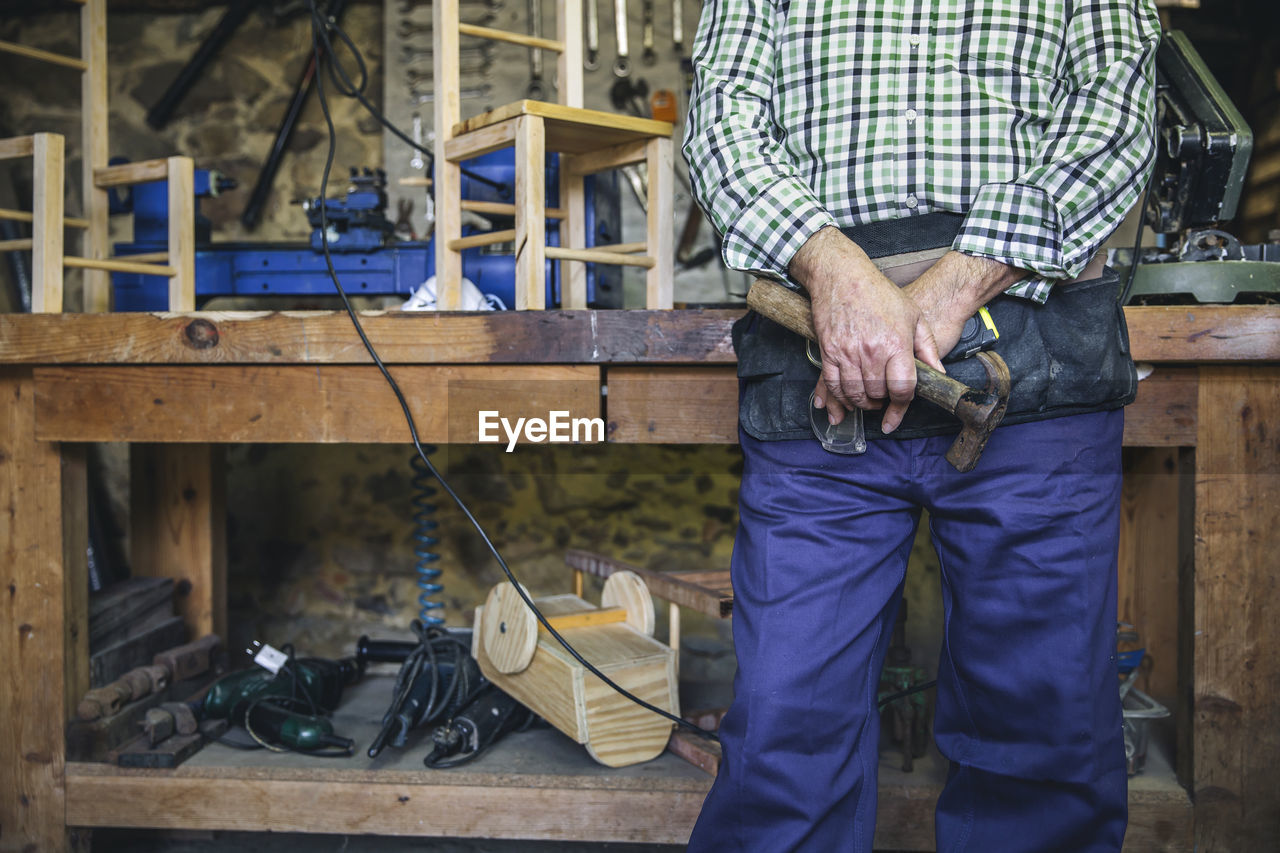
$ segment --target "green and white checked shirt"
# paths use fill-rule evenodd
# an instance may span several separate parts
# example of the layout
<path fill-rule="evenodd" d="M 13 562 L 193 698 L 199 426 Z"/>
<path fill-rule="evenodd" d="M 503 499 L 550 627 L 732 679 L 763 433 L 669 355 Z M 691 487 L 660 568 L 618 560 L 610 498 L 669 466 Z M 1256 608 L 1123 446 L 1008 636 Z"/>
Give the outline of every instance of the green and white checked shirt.
<path fill-rule="evenodd" d="M 953 248 L 1033 271 L 1008 292 L 1044 301 L 1055 281 L 1077 276 L 1137 198 L 1154 146 L 1154 57 L 1160 23 L 1149 0 L 705 0 L 694 48 L 695 79 L 684 145 L 696 196 L 724 237 L 723 258 L 730 267 L 784 279 L 790 259 L 810 236 L 826 225 L 848 226 L 936 211 L 967 213 Z"/>

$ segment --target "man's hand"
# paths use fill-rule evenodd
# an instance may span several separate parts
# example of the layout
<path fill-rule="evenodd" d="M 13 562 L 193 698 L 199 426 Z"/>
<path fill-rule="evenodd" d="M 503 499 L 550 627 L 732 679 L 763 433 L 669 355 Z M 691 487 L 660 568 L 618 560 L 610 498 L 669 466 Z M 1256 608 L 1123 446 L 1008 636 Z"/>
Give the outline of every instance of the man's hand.
<path fill-rule="evenodd" d="M 886 398 L 890 401 L 882 419 L 882 432 L 889 433 L 898 427 L 913 396 L 916 382 L 915 357 L 941 370 L 937 347 L 919 306 L 877 269 L 865 253 L 836 228 L 827 227 L 814 234 L 798 251 L 789 265 L 790 274 L 809 291 L 822 362 L 822 373 L 815 390 L 815 405 L 826 408 L 831 424 L 841 423 L 848 409 L 878 409 Z"/>
<path fill-rule="evenodd" d="M 951 251 L 946 254 L 916 280 L 905 287 L 904 291 L 918 306 L 933 335 L 938 352 L 945 355 L 957 344 L 966 321 L 982 306 L 1014 283 L 1027 275 L 1027 271 L 990 259 Z"/>

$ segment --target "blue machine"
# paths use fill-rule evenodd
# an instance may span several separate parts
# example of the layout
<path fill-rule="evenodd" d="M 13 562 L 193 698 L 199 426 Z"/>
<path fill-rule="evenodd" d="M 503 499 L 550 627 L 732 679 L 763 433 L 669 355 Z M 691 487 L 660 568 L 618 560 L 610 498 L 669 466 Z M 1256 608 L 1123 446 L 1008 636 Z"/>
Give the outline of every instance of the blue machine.
<path fill-rule="evenodd" d="M 209 222 L 199 211 L 199 199 L 211 197 L 228 188 L 229 182 L 206 170 L 196 170 L 196 297 L 198 306 L 215 297 L 335 296 L 322 251 L 319 229 L 321 204 L 329 227 L 330 257 L 348 295 L 409 297 L 434 271 L 434 241 L 399 240 L 386 213 L 385 177 L 380 173 L 354 171 L 344 199 L 313 199 L 304 206 L 313 231 L 309 243 L 212 243 Z M 164 251 L 167 245 L 168 216 L 167 183 L 160 181 L 133 188 L 134 241 L 116 245 L 118 256 Z M 463 251 L 463 275 L 507 306 L 514 306 L 514 257 L 509 243 Z M 514 152 L 507 148 L 464 163 L 467 170 L 493 181 L 498 188 L 463 177 L 463 198 L 510 203 L 514 181 Z M 621 231 L 616 175 L 588 178 L 586 225 L 597 243 L 617 242 Z M 169 286 L 165 277 L 116 272 L 113 276 L 116 311 L 165 311 Z M 588 300 L 602 307 L 620 307 L 622 286 L 619 267 L 588 266 Z M 559 305 L 557 264 L 547 263 L 547 305 Z M 495 231 L 510 228 L 510 217 L 491 217 Z M 558 229 L 553 221 L 547 226 L 548 244 L 558 245 Z M 548 166 L 547 187 L 558 187 L 554 160 Z M 464 228 L 464 235 L 477 232 L 472 228 Z M 559 203 L 553 195 L 547 205 Z"/>

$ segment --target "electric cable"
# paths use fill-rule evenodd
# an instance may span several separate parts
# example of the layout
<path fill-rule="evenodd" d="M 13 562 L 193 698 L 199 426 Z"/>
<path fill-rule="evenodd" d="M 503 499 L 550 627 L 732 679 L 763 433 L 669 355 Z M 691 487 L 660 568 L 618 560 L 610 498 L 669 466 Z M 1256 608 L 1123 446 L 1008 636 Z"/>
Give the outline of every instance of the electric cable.
<path fill-rule="evenodd" d="M 1119 300 L 1120 307 L 1126 306 L 1130 297 L 1140 259 L 1141 243 L 1146 220 L 1146 213 L 1152 186 L 1154 182 L 1154 176 L 1149 176 L 1143 193 L 1135 239 L 1131 260 L 1126 282 Z"/>
<path fill-rule="evenodd" d="M 330 60 L 328 72 L 335 91 L 342 95 L 356 99 L 366 111 L 395 136 L 424 155 L 427 169 L 434 170 L 434 151 L 425 148 L 391 123 L 389 119 L 368 100 L 364 93 L 368 83 L 368 70 L 363 56 L 347 33 L 328 15 L 320 12 L 314 0 L 308 0 L 312 20 L 313 50 L 317 33 L 324 50 L 322 55 Z M 357 64 L 360 80 L 359 85 L 354 84 L 345 70 L 336 59 L 328 33 L 331 29 L 351 53 Z M 472 180 L 496 189 L 503 198 L 510 197 L 511 187 L 507 184 L 463 168 L 460 173 Z M 320 65 L 317 65 L 316 82 L 318 92 L 322 85 Z"/>
<path fill-rule="evenodd" d="M 712 740 L 718 740 L 717 735 L 648 702 L 623 688 L 586 659 L 563 638 L 532 601 L 480 523 L 428 457 L 419 437 L 415 421 L 404 394 L 371 343 L 339 279 L 331 257 L 327 224 L 327 205 L 321 203 L 321 243 L 327 271 L 366 350 L 395 395 L 405 417 L 414 449 L 434 478 L 471 524 L 521 598 L 544 628 L 577 662 L 616 692 L 636 704 L 673 722 L 683 728 Z M 339 94 L 353 93 L 365 108 L 400 138 L 422 150 L 376 111 L 353 84 L 332 50 L 327 31 L 332 29 L 357 59 L 363 75 L 364 61 L 349 36 L 318 10 L 316 0 L 308 0 L 312 18 L 313 50 L 317 62 L 316 89 L 328 136 L 328 147 L 320 187 L 321 200 L 325 198 L 336 149 L 336 130 L 328 103 L 320 63 L 329 60 L 330 78 Z"/>

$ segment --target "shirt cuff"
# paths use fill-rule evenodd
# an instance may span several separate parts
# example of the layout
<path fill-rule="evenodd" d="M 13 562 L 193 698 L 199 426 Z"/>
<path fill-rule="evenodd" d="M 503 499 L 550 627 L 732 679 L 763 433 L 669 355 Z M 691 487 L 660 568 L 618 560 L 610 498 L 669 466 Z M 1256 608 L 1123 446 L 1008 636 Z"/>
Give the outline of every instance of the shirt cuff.
<path fill-rule="evenodd" d="M 809 238 L 823 227 L 837 225 L 830 213 L 817 203 L 809 189 L 796 178 L 784 178 L 762 191 L 747 205 L 725 231 L 722 250 L 723 260 L 728 267 L 797 284 L 788 276 L 788 267 L 793 257 Z"/>
<path fill-rule="evenodd" d="M 1007 292 L 1041 301 L 1046 297 L 1054 279 L 1070 278 L 1071 273 L 1064 268 L 1061 218 L 1050 196 L 1041 188 L 1019 183 L 990 183 L 981 187 L 952 246 L 957 251 L 986 257 L 1031 271 L 1034 275 L 1013 285 Z"/>

